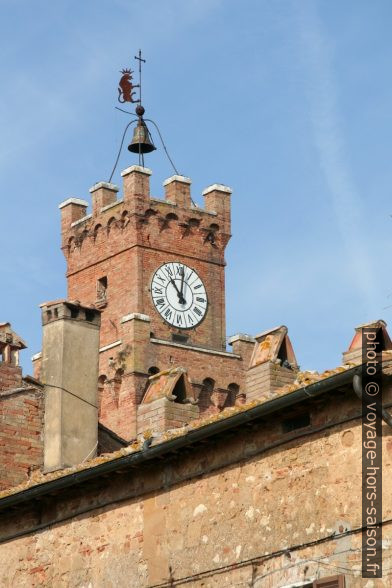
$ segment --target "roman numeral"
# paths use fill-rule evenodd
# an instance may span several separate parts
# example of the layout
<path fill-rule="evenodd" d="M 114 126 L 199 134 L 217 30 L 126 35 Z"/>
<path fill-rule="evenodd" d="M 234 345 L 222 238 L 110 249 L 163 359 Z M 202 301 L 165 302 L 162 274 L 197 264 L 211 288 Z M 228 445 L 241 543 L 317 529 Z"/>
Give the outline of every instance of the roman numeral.
<path fill-rule="evenodd" d="M 181 314 L 177 314 L 176 317 L 176 321 L 178 325 L 182 325 L 182 316 Z"/>
<path fill-rule="evenodd" d="M 166 266 L 165 269 L 167 273 L 169 278 L 171 278 L 173 276 L 173 272 L 169 266 Z"/>
<path fill-rule="evenodd" d="M 194 321 L 192 316 L 188 313 L 187 318 L 190 325 L 193 325 Z"/>
<path fill-rule="evenodd" d="M 164 306 L 165 304 L 165 300 L 162 298 L 160 298 L 155 301 L 156 306 Z"/>
<path fill-rule="evenodd" d="M 157 274 L 156 276 L 158 280 L 159 279 L 164 285 L 166 282 L 166 278 L 161 276 L 161 275 Z"/>
<path fill-rule="evenodd" d="M 207 302 L 206 301 L 206 299 L 201 297 L 196 297 L 196 301 L 203 303 Z"/>
<path fill-rule="evenodd" d="M 172 310 L 168 308 L 164 313 L 164 316 L 169 319 L 171 319 L 172 314 Z"/>
<path fill-rule="evenodd" d="M 195 286 L 194 287 L 195 290 L 201 288 L 202 286 L 202 284 L 199 284 Z"/>
<path fill-rule="evenodd" d="M 197 306 L 193 307 L 193 312 L 199 316 L 202 316 L 202 314 L 201 310 L 197 307 L 195 307 Z"/>
<path fill-rule="evenodd" d="M 162 288 L 155 287 L 154 286 L 153 291 L 155 294 L 159 294 L 162 295 L 163 293 L 163 292 Z"/>

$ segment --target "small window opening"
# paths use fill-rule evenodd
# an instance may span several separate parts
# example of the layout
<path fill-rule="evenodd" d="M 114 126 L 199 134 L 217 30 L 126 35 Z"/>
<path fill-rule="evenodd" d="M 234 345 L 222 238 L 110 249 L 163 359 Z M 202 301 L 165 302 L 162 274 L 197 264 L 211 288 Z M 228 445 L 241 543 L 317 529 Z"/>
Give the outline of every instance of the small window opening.
<path fill-rule="evenodd" d="M 72 307 L 71 310 L 71 318 L 77 318 L 79 314 L 79 309 L 74 307 Z"/>
<path fill-rule="evenodd" d="M 95 314 L 93 310 L 86 310 L 85 313 L 86 321 L 91 322 L 94 320 L 94 316 Z"/>
<path fill-rule="evenodd" d="M 227 406 L 232 406 L 235 404 L 237 396 L 239 395 L 240 388 L 238 384 L 234 383 L 230 383 L 228 387 L 229 394 L 228 395 L 227 400 L 225 404 Z"/>
<path fill-rule="evenodd" d="M 215 382 L 212 378 L 207 378 L 203 380 L 198 400 L 199 400 L 199 407 L 202 412 L 210 408 L 211 404 L 211 396 L 213 392 L 215 386 Z"/>
<path fill-rule="evenodd" d="M 310 413 L 303 413 L 284 420 L 282 424 L 283 432 L 286 433 L 299 429 L 307 427 L 310 425 Z"/>
<path fill-rule="evenodd" d="M 107 300 L 107 296 L 108 280 L 106 276 L 105 276 L 97 280 L 97 301 L 99 302 L 103 302 Z"/>
<path fill-rule="evenodd" d="M 173 220 L 178 220 L 178 216 L 176 214 L 172 213 L 168 213 L 166 216 L 166 218 L 168 221 Z"/>
<path fill-rule="evenodd" d="M 172 333 L 172 341 L 174 342 L 183 343 L 183 344 L 187 343 L 189 337 L 187 335 L 175 333 Z"/>
<path fill-rule="evenodd" d="M 213 245 L 215 244 L 215 236 L 213 231 L 212 231 L 207 234 L 206 241 L 207 241 Z"/>
<path fill-rule="evenodd" d="M 150 376 L 159 373 L 159 371 L 160 371 L 158 367 L 154 366 L 153 366 L 148 369 L 148 373 Z"/>
<path fill-rule="evenodd" d="M 175 402 L 178 403 L 184 403 L 184 402 L 186 398 L 186 389 L 184 380 L 184 376 L 181 376 L 177 382 L 173 390 L 173 395 L 177 397 L 176 398 Z"/>
<path fill-rule="evenodd" d="M 292 367 L 288 360 L 288 355 L 287 350 L 286 339 L 284 338 L 280 347 L 277 358 L 280 359 L 281 366 L 286 368 L 288 369 L 292 369 Z"/>
<path fill-rule="evenodd" d="M 188 221 L 189 226 L 192 227 L 198 227 L 200 224 L 200 219 L 194 218 L 190 218 Z"/>

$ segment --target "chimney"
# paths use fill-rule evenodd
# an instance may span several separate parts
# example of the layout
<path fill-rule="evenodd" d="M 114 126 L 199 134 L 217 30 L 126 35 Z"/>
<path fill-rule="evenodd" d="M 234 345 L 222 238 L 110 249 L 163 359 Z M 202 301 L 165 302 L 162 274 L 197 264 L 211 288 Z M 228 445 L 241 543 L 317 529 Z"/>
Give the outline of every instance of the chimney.
<path fill-rule="evenodd" d="M 138 434 L 145 434 L 149 432 L 161 433 L 168 430 L 184 426 L 199 417 L 199 409 L 185 369 L 178 367 L 163 371 L 151 376 L 148 381 L 148 386 L 142 401 L 138 408 L 137 421 Z"/>
<path fill-rule="evenodd" d="M 43 340 L 41 374 L 41 380 L 45 387 L 44 464 L 45 471 L 51 471 L 78 464 L 96 455 L 98 424 L 97 397 L 100 313 L 97 309 L 81 306 L 78 301 L 73 302 L 62 300 L 42 304 Z"/>
<path fill-rule="evenodd" d="M 250 366 L 246 374 L 246 401 L 259 400 L 268 400 L 279 395 L 279 389 L 288 384 L 292 384 L 295 380 L 299 369 L 291 343 L 288 334 L 288 330 L 286 326 L 281 326 L 262 333 L 255 337 L 256 342 L 254 346 L 253 354 L 250 362 Z"/>
<path fill-rule="evenodd" d="M 380 320 L 363 324 L 355 328 L 355 333 L 348 349 L 343 354 L 343 364 L 362 365 L 362 344 L 363 334 L 366 329 L 376 329 L 377 331 L 381 330 L 381 349 L 377 350 L 382 353 L 382 361 L 387 360 L 392 358 L 392 342 L 387 330 L 387 323 L 380 319 Z"/>
<path fill-rule="evenodd" d="M 0 323 L 0 391 L 8 390 L 22 386 L 22 370 L 19 366 L 19 354 L 20 350 L 25 349 L 26 345 L 22 339 L 11 329 L 11 324 L 7 322 L 5 323 Z"/>

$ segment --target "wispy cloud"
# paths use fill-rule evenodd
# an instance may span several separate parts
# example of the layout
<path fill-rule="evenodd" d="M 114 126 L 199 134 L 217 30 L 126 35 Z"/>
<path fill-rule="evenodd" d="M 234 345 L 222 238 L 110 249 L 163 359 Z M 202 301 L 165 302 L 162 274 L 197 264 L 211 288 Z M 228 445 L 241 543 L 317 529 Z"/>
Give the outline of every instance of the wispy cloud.
<path fill-rule="evenodd" d="M 298 17 L 302 59 L 305 70 L 305 82 L 310 104 L 310 113 L 316 147 L 320 163 L 329 191 L 333 208 L 339 228 L 347 262 L 347 271 L 352 273 L 357 291 L 361 293 L 366 307 L 371 309 L 376 307 L 377 295 L 371 257 L 371 246 L 367 237 L 364 209 L 362 199 L 351 173 L 347 158 L 346 142 L 344 135 L 344 125 L 339 114 L 338 95 L 338 88 L 333 66 L 333 48 L 330 40 L 324 30 L 314 1 L 303 0 L 295 4 Z"/>

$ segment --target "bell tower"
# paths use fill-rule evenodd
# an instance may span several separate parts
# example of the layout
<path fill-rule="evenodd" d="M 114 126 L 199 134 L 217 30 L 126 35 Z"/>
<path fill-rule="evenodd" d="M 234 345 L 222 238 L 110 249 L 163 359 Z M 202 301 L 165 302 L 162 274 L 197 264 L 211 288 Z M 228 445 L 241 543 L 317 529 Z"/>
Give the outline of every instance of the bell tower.
<path fill-rule="evenodd" d="M 133 166 L 122 172 L 124 184 L 124 197 L 117 200 L 118 187 L 101 181 L 91 188 L 92 202 L 92 214 L 86 214 L 88 202 L 71 198 L 60 205 L 62 214 L 62 246 L 67 262 L 68 298 L 95 305 L 102 310 L 101 346 L 110 345 L 116 338 L 120 322 L 124 316 L 134 313 L 150 316 L 151 337 L 168 342 L 175 341 L 222 351 L 226 349 L 224 276 L 225 266 L 224 251 L 230 237 L 230 188 L 216 184 L 204 190 L 205 208 L 192 206 L 190 196 L 190 179 L 176 174 L 164 182 L 165 199 L 151 198 L 149 191 L 150 169 Z M 190 298 L 181 306 L 178 295 L 183 280 Z M 192 279 L 206 295 L 204 299 L 191 291 Z M 197 311 L 199 307 L 204 311 L 202 317 Z M 166 308 L 168 313 L 160 312 Z"/>
<path fill-rule="evenodd" d="M 119 188 L 110 181 L 96 183 L 91 189 L 91 213 L 87 213 L 88 201 L 70 197 L 61 204 L 62 248 L 67 264 L 68 299 L 97 307 L 101 312 L 99 379 L 99 412 L 101 421 L 127 440 L 137 434 L 137 408 L 145 395 L 148 379 L 158 372 L 173 369 L 182 369 L 195 399 L 200 395 L 205 381 L 214 372 L 214 385 L 227 397 L 230 384 L 239 388 L 243 378 L 242 355 L 226 351 L 225 300 L 225 249 L 231 235 L 230 202 L 232 189 L 220 184 L 211 185 L 203 191 L 204 207 L 196 206 L 191 197 L 191 179 L 177 173 L 163 182 L 164 195 L 158 198 L 150 194 L 150 169 L 144 167 L 144 154 L 156 149 L 143 116 L 144 110 L 140 102 L 133 99 L 132 70 L 123 70 L 119 91 L 122 101 L 137 102 L 137 123 L 129 151 L 139 155 L 139 165 L 133 165 L 122 172 L 122 195 L 118 197 Z"/>

